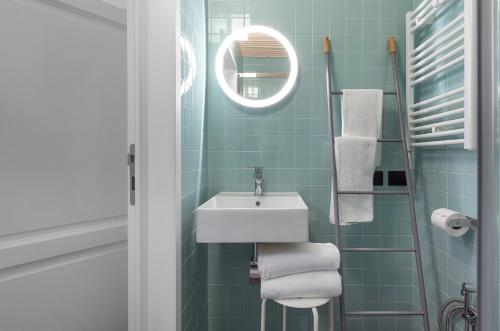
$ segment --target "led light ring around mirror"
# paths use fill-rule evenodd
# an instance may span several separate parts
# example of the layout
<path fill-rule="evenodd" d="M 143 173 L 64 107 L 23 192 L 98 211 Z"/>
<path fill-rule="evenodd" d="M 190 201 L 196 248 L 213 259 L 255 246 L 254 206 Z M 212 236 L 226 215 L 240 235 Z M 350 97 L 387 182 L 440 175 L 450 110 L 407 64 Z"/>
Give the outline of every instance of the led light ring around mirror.
<path fill-rule="evenodd" d="M 298 74 L 298 63 L 297 56 L 293 47 L 286 37 L 274 29 L 263 26 L 249 26 L 236 31 L 229 35 L 222 43 L 216 56 L 215 69 L 217 79 L 221 87 L 227 96 L 235 102 L 241 105 L 251 108 L 261 108 L 270 106 L 279 102 L 287 96 L 293 90 Z M 224 64 L 224 57 L 227 50 L 233 41 L 237 41 L 239 36 L 250 33 L 262 33 L 273 37 L 283 45 L 288 55 L 290 62 L 290 70 L 289 77 L 286 83 L 280 91 L 269 98 L 258 100 L 244 98 L 234 91 L 227 83 L 225 79 L 223 70 Z"/>

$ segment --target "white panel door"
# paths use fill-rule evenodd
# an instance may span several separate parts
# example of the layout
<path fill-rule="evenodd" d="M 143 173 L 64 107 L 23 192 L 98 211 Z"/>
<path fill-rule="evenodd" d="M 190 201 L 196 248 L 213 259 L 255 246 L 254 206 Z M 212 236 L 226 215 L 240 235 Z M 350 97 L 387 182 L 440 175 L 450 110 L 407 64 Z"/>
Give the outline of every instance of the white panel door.
<path fill-rule="evenodd" d="M 127 329 L 127 233 L 126 98 L 126 31 L 124 10 L 97 0 L 0 0 L 0 247 L 0 331 L 122 331 Z"/>

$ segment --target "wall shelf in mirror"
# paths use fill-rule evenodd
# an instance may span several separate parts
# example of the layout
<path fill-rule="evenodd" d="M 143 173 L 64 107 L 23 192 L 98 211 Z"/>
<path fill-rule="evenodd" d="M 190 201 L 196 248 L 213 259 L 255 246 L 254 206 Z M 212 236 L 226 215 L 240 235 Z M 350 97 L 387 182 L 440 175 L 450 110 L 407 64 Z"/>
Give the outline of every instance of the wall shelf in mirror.
<path fill-rule="evenodd" d="M 288 78 L 290 73 L 286 72 L 264 72 L 254 73 L 247 72 L 243 73 L 238 73 L 239 78 Z"/>

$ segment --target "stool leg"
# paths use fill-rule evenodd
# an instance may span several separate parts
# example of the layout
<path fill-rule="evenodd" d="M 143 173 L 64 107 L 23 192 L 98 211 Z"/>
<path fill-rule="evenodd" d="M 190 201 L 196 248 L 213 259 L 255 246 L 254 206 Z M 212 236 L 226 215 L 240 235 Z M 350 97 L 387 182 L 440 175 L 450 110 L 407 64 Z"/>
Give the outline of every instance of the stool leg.
<path fill-rule="evenodd" d="M 334 331 L 334 308 L 333 299 L 331 299 L 329 303 L 329 308 L 328 306 L 329 314 L 329 331 Z"/>
<path fill-rule="evenodd" d="M 287 327 L 287 307 L 283 305 L 282 312 L 282 322 L 283 326 L 282 330 L 285 331 L 286 331 Z"/>
<path fill-rule="evenodd" d="M 266 312 L 266 299 L 263 299 L 261 305 L 261 331 L 265 331 Z"/>
<path fill-rule="evenodd" d="M 319 321 L 318 312 L 316 307 L 314 307 L 312 308 L 313 318 L 313 330 L 315 331 L 319 331 Z"/>

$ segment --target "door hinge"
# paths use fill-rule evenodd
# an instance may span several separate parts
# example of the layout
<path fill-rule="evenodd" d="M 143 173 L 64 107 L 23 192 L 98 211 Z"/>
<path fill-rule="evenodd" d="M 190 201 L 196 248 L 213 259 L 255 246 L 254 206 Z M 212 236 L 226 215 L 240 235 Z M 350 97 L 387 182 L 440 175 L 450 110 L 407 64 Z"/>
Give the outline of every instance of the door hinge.
<path fill-rule="evenodd" d="M 129 148 L 129 152 L 127 158 L 127 160 L 129 168 L 129 197 L 130 205 L 135 205 L 135 144 L 131 144 Z"/>

